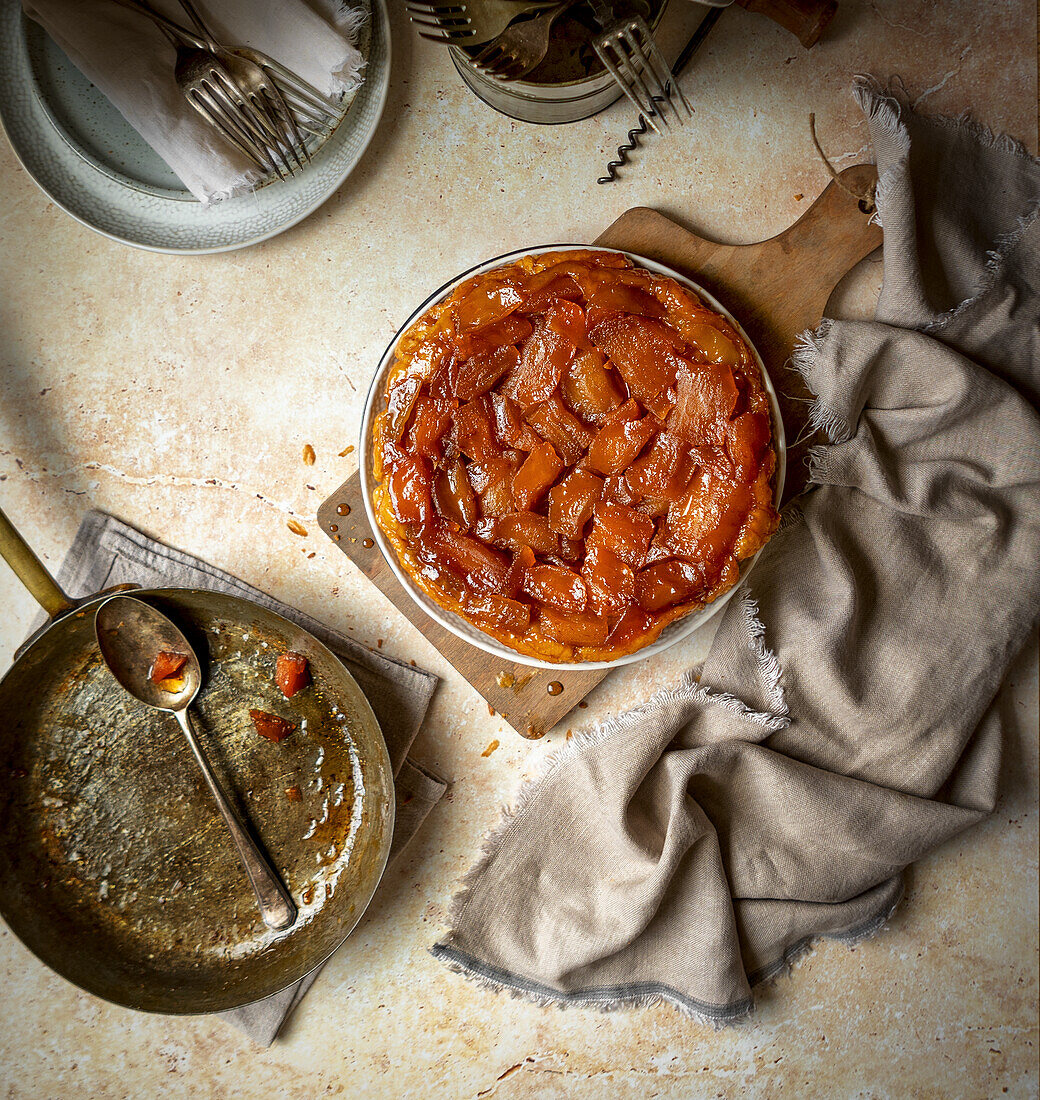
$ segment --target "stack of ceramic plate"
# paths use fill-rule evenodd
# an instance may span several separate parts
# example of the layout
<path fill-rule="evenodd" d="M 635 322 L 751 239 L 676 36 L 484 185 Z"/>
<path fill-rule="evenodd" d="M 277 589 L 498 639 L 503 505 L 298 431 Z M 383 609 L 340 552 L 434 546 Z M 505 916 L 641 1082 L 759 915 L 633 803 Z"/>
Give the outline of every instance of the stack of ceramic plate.
<path fill-rule="evenodd" d="M 150 250 L 175 253 L 206 253 L 240 248 L 270 238 L 300 221 L 333 194 L 360 159 L 377 126 L 386 99 L 390 69 L 389 24 L 385 0 L 362 0 L 370 15 L 357 44 L 366 61 L 365 78 L 342 119 L 315 154 L 311 165 L 296 177 L 208 207 L 196 201 L 170 169 L 112 105 L 71 62 L 38 24 L 24 16 L 19 0 L 0 0 L 0 121 L 25 170 L 57 205 L 87 226 L 112 239 Z"/>

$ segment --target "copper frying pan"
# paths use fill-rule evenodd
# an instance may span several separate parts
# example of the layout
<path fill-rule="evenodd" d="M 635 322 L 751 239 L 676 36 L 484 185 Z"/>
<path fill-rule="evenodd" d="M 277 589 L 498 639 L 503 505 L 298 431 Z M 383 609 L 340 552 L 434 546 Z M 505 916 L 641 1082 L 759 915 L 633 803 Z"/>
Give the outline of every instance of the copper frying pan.
<path fill-rule="evenodd" d="M 290 985 L 320 965 L 349 934 L 372 898 L 388 856 L 395 814 L 390 762 L 375 716 L 356 682 L 335 655 L 301 627 L 241 597 L 185 588 L 134 591 L 174 619 L 194 645 L 204 665 L 204 685 L 194 706 L 200 738 L 221 783 L 242 808 L 300 911 L 291 929 L 279 933 L 265 927 L 226 830 L 175 722 L 124 694 L 102 662 L 94 637 L 94 617 L 103 594 L 76 601 L 67 598 L 0 510 L 0 552 L 51 618 L 21 649 L 0 684 L 0 915 L 28 948 L 60 975 L 91 993 L 131 1008 L 176 1014 L 214 1012 L 257 1001 Z M 288 649 L 306 655 L 314 684 L 287 702 L 272 681 L 275 658 Z M 247 712 L 254 706 L 297 721 L 297 731 L 277 745 L 258 738 Z"/>

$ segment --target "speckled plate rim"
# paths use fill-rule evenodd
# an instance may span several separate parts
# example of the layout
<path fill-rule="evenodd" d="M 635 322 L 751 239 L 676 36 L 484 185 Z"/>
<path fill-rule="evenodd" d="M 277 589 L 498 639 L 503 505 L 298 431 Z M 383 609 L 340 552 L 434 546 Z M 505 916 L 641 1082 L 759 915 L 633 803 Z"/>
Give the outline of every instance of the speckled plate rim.
<path fill-rule="evenodd" d="M 376 520 L 372 498 L 374 484 L 372 435 L 377 406 L 399 339 L 424 312 L 470 278 L 526 256 L 536 256 L 554 251 L 577 250 L 620 254 L 653 273 L 672 278 L 695 293 L 730 322 L 750 348 L 761 375 L 771 405 L 777 460 L 775 502 L 780 504 L 786 473 L 786 439 L 778 398 L 761 356 L 739 322 L 715 297 L 691 279 L 665 265 L 632 252 L 600 246 L 566 243 L 514 250 L 481 263 L 460 274 L 429 295 L 398 330 L 381 357 L 367 395 L 360 436 L 362 496 L 369 524 L 381 553 L 403 588 L 422 610 L 453 635 L 491 655 L 524 666 L 556 671 L 590 671 L 616 668 L 657 655 L 694 633 L 724 607 L 751 571 L 762 550 L 742 564 L 740 581 L 714 602 L 666 627 L 656 641 L 630 654 L 608 661 L 584 662 L 552 662 L 525 655 L 494 640 L 456 614 L 440 607 L 414 583 L 404 570 Z"/>
<path fill-rule="evenodd" d="M 378 127 L 388 97 L 391 60 L 390 24 L 386 0 L 370 0 L 370 38 L 364 82 L 340 123 L 315 156 L 315 163 L 296 178 L 211 206 L 139 190 L 92 166 L 54 125 L 49 114 L 36 97 L 30 72 L 20 0 L 0 0 L 0 126 L 22 168 L 56 206 L 86 227 L 111 240 L 148 251 L 166 254 L 199 255 L 233 251 L 273 238 L 306 218 L 331 197 L 360 161 Z"/>

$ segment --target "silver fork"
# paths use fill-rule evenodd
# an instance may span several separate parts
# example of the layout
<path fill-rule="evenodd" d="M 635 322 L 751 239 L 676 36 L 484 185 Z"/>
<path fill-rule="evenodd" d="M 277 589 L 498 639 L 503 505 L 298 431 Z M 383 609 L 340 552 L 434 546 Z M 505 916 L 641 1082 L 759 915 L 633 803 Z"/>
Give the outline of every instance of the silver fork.
<path fill-rule="evenodd" d="M 297 168 L 302 169 L 305 161 L 310 162 L 310 155 L 294 119 L 280 92 L 261 67 L 251 60 L 228 50 L 216 40 L 191 0 L 180 0 L 181 5 L 203 39 L 208 50 L 221 61 L 252 111 L 251 118 L 290 174 L 294 174 L 295 170 L 285 153 L 286 147 L 292 155 Z"/>
<path fill-rule="evenodd" d="M 544 58 L 548 50 L 552 26 L 561 14 L 583 0 L 559 0 L 559 2 L 523 22 L 513 22 L 472 59 L 472 64 L 491 75 L 504 80 L 518 80 L 537 66 Z"/>
<path fill-rule="evenodd" d="M 591 40 L 597 56 L 631 102 L 646 118 L 650 126 L 660 135 L 655 119 L 659 118 L 666 126 L 670 125 L 665 107 L 670 105 L 679 125 L 684 123 L 672 92 L 676 93 L 688 116 L 692 116 L 692 109 L 664 59 L 644 18 L 636 13 L 618 18 L 609 0 L 588 0 L 603 31 Z"/>
<path fill-rule="evenodd" d="M 245 46 L 221 47 L 222 53 L 248 61 L 259 67 L 280 93 L 299 128 L 317 137 L 341 120 L 343 113 L 342 109 L 307 81 L 262 52 Z M 115 2 L 150 18 L 162 29 L 175 35 L 171 40 L 176 46 L 179 42 L 196 49 L 204 50 L 208 49 L 206 41 L 150 5 L 147 0 L 115 0 Z"/>
<path fill-rule="evenodd" d="M 176 83 L 190 105 L 209 123 L 253 163 L 266 174 L 273 173 L 283 180 L 285 170 L 273 154 L 270 144 L 259 135 L 257 125 L 250 116 L 240 93 L 234 90 L 230 77 L 217 60 L 208 50 L 200 50 L 176 41 L 168 31 L 177 51 L 174 74 Z"/>
<path fill-rule="evenodd" d="M 492 40 L 518 17 L 528 12 L 536 12 L 553 5 L 557 0 L 432 0 L 405 0 L 406 10 L 420 37 L 430 40 L 450 44 L 477 45 Z"/>

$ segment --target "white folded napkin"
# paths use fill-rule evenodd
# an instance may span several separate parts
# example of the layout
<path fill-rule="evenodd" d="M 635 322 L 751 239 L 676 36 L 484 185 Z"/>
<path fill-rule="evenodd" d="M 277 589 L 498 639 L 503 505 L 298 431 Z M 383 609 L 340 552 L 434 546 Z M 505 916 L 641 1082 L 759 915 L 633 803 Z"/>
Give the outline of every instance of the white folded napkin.
<path fill-rule="evenodd" d="M 249 190 L 262 174 L 188 105 L 174 80 L 175 49 L 151 19 L 110 0 L 23 0 L 25 14 L 39 22 L 78 68 L 99 88 L 202 203 L 211 203 Z M 364 61 L 353 43 L 365 12 L 333 0 L 314 0 L 314 6 L 299 0 L 212 0 L 198 6 L 217 39 L 228 46 L 247 45 L 270 55 L 330 97 L 338 98 L 353 91 L 360 83 Z M 153 6 L 188 28 L 191 23 L 176 0 L 153 0 Z"/>

